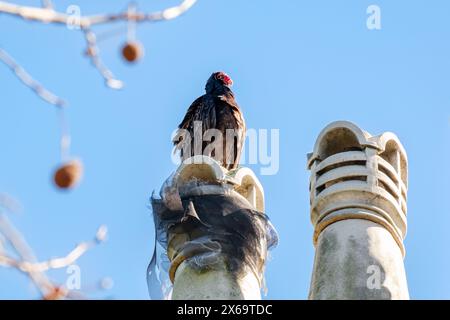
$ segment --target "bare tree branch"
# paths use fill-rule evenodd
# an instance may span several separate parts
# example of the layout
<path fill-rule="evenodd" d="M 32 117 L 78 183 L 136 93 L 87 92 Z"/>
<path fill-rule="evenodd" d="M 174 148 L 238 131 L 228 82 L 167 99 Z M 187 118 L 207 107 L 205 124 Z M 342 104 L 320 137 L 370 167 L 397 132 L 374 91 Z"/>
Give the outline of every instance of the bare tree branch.
<path fill-rule="evenodd" d="M 97 45 L 96 36 L 91 30 L 90 28 L 83 28 L 84 33 L 87 45 L 86 54 L 91 60 L 93 65 L 99 72 L 105 80 L 107 86 L 113 89 L 121 89 L 123 86 L 123 82 L 115 78 L 112 72 L 105 66 L 100 57 L 99 53 L 99 49 Z"/>
<path fill-rule="evenodd" d="M 94 25 L 118 21 L 134 20 L 137 22 L 154 22 L 173 19 L 179 16 L 191 8 L 195 4 L 197 0 L 184 0 L 180 5 L 168 8 L 161 11 L 151 13 L 137 12 L 131 15 L 128 11 L 117 14 L 102 14 L 87 16 L 81 16 L 79 19 L 79 26 L 82 28 L 90 27 Z M 71 23 L 72 16 L 68 14 L 56 11 L 51 7 L 34 7 L 17 5 L 4 1 L 0 1 L 0 12 L 16 16 L 28 20 L 33 20 L 45 23 L 67 24 Z"/>
<path fill-rule="evenodd" d="M 19 201 L 18 201 L 8 194 L 4 193 L 0 193 L 0 213 L 2 208 L 7 211 L 11 212 L 12 213 L 19 213 L 23 210 L 22 206 Z"/>
<path fill-rule="evenodd" d="M 0 61 L 1 61 L 12 70 L 22 83 L 23 83 L 32 90 L 40 97 L 45 101 L 49 103 L 58 107 L 62 107 L 65 105 L 65 101 L 47 89 L 41 84 L 37 81 L 21 66 L 4 50 L 0 48 Z"/>
<path fill-rule="evenodd" d="M 70 252 L 64 257 L 51 259 L 46 261 L 38 262 L 32 249 L 26 241 L 22 234 L 17 230 L 7 216 L 2 212 L 3 208 L 8 210 L 8 202 L 3 202 L 2 199 L 10 200 L 8 196 L 0 194 L 0 266 L 9 267 L 14 268 L 28 276 L 39 290 L 44 299 L 60 299 L 65 298 L 76 299 L 80 299 L 84 298 L 82 293 L 72 291 L 60 286 L 53 284 L 44 272 L 53 269 L 64 268 L 76 262 L 85 252 L 104 241 L 107 235 L 107 230 L 106 226 L 102 226 L 98 229 L 94 239 L 80 243 Z M 18 257 L 13 257 L 12 253 L 7 253 L 6 242 Z"/>
<path fill-rule="evenodd" d="M 95 33 L 91 30 L 91 26 L 120 21 L 125 21 L 132 22 L 128 26 L 141 22 L 155 22 L 174 19 L 188 10 L 195 4 L 197 0 L 184 0 L 177 6 L 171 7 L 161 11 L 150 13 L 138 12 L 134 6 L 129 6 L 127 11 L 116 14 L 100 14 L 88 16 L 78 16 L 56 11 L 53 6 L 51 0 L 42 0 L 42 7 L 23 6 L 4 1 L 0 1 L 0 12 L 21 18 L 27 20 L 31 20 L 44 23 L 64 24 L 68 26 L 75 27 L 83 31 L 87 44 L 86 54 L 90 59 L 93 65 L 99 72 L 105 80 L 106 85 L 113 89 L 121 89 L 123 86 L 123 82 L 115 78 L 113 74 L 104 64 L 100 57 Z M 64 106 L 64 101 L 51 92 L 47 90 L 40 84 L 36 81 L 4 51 L 0 49 L 0 59 L 13 70 L 21 81 L 33 90 L 44 100 L 56 106 Z"/>
<path fill-rule="evenodd" d="M 80 243 L 69 253 L 65 257 L 55 258 L 45 261 L 40 262 L 18 261 L 6 255 L 0 255 L 0 262 L 3 266 L 14 267 L 25 273 L 36 272 L 43 272 L 52 269 L 57 269 L 64 268 L 76 262 L 84 253 L 98 244 L 104 241 L 106 234 L 106 226 L 101 226 L 98 230 L 96 236 L 93 240 Z M 11 229 L 12 225 L 5 225 L 4 217 L 0 216 L 0 230 L 3 234 L 6 229 Z M 14 234 L 14 237 L 18 238 L 18 234 Z"/>
<path fill-rule="evenodd" d="M 12 247 L 19 256 L 22 261 L 28 261 L 32 262 L 36 261 L 36 257 L 34 253 L 31 248 L 25 240 L 21 233 L 17 230 L 9 220 L 5 214 L 0 214 L 0 231 L 6 240 Z M 50 281 L 44 273 L 37 271 L 31 270 L 33 271 L 27 272 L 27 274 L 39 290 L 40 290 L 41 294 L 45 295 L 49 289 L 53 287 Z M 10 263 L 15 264 L 15 260 L 6 256 L 1 260 L 5 263 Z"/>

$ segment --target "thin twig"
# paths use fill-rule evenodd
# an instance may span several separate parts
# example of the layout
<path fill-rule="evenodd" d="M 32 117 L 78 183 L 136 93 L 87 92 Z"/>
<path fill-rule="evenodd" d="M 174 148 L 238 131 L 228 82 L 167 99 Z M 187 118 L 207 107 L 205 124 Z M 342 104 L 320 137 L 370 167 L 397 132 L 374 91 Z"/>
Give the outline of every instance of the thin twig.
<path fill-rule="evenodd" d="M 35 254 L 22 235 L 13 225 L 9 220 L 5 214 L 0 214 L 0 231 L 11 246 L 19 256 L 22 261 L 35 262 L 36 258 Z M 43 295 L 51 288 L 53 287 L 50 281 L 44 273 L 37 271 L 32 270 L 27 273 L 30 278 Z M 2 259 L 5 263 L 15 263 L 6 257 Z"/>
<path fill-rule="evenodd" d="M 116 14 L 102 14 L 87 16 L 83 16 L 79 17 L 79 23 L 81 28 L 101 24 L 118 21 L 134 20 L 137 22 L 155 22 L 174 19 L 188 10 L 195 4 L 197 0 L 185 0 L 180 4 L 161 11 L 151 13 L 137 12 L 133 15 L 128 14 L 128 12 L 124 12 Z M 45 23 L 67 24 L 70 23 L 72 16 L 68 14 L 56 11 L 51 8 L 47 8 L 24 6 L 14 4 L 4 1 L 0 1 L 0 12 L 1 12 L 22 18 L 28 20 L 32 20 Z"/>
<path fill-rule="evenodd" d="M 64 107 L 65 101 L 47 89 L 41 84 L 37 81 L 21 66 L 4 50 L 0 48 L 0 61 L 1 61 L 12 70 L 22 83 L 23 83 L 32 90 L 40 97 L 45 101 L 49 103 L 58 107 Z"/>
<path fill-rule="evenodd" d="M 105 80 L 106 85 L 113 89 L 121 89 L 123 86 L 123 82 L 115 78 L 113 74 L 105 65 L 100 57 L 95 33 L 91 29 L 92 26 L 102 24 L 121 21 L 127 21 L 132 25 L 142 22 L 155 22 L 169 20 L 176 18 L 188 10 L 195 4 L 197 0 L 184 0 L 178 6 L 174 6 L 161 11 L 150 13 L 138 12 L 133 5 L 123 12 L 116 14 L 100 14 L 88 16 L 76 16 L 54 10 L 51 0 L 42 0 L 42 7 L 23 6 L 4 1 L 0 1 L 0 13 L 4 13 L 24 19 L 45 23 L 64 24 L 71 27 L 76 27 L 83 31 L 87 44 L 87 48 L 86 52 L 93 65 L 99 72 Z M 64 106 L 64 101 L 46 89 L 36 81 L 4 51 L 0 49 L 0 59 L 11 68 L 22 82 L 33 90 L 44 100 L 56 106 Z"/>
<path fill-rule="evenodd" d="M 33 272 L 42 272 L 47 271 L 51 269 L 57 269 L 64 268 L 71 265 L 79 259 L 84 253 L 98 244 L 103 242 L 106 234 L 106 230 L 104 226 L 101 226 L 98 231 L 96 237 L 92 240 L 83 242 L 79 244 L 70 252 L 64 257 L 50 259 L 50 260 L 39 262 L 19 261 L 12 258 L 6 255 L 0 255 L 0 264 L 5 266 L 14 267 L 20 270 L 20 271 L 28 273 Z M 3 221 L 0 215 L 0 230 L 5 231 L 1 229 Z M 17 234 L 13 236 L 17 237 Z"/>
<path fill-rule="evenodd" d="M 60 299 L 65 298 L 78 299 L 83 297 L 81 293 L 75 293 L 60 286 L 54 285 L 45 274 L 45 271 L 52 269 L 64 268 L 74 263 L 88 250 L 97 245 L 105 240 L 107 234 L 107 230 L 105 226 L 101 226 L 98 230 L 94 239 L 80 243 L 68 254 L 64 257 L 60 258 L 56 258 L 41 262 L 37 262 L 35 254 L 22 235 L 9 220 L 6 215 L 0 213 L 0 234 L 2 237 L 2 243 L 6 241 L 19 257 L 19 259 L 13 257 L 7 253 L 3 245 L 0 252 L 0 265 L 14 268 L 27 275 L 39 290 L 45 299 Z M 0 205 L 4 206 L 0 201 Z"/>
<path fill-rule="evenodd" d="M 101 59 L 99 55 L 99 49 L 97 45 L 96 35 L 92 32 L 90 28 L 83 28 L 85 39 L 87 44 L 86 55 L 90 58 L 93 65 L 99 72 L 105 80 L 107 86 L 113 89 L 121 89 L 123 86 L 123 82 L 115 78 L 113 74 L 104 64 Z"/>
<path fill-rule="evenodd" d="M 2 210 L 1 211 L 2 207 L 5 210 L 10 212 L 11 213 L 19 213 L 23 210 L 22 206 L 19 201 L 18 201 L 14 198 L 8 194 L 4 193 L 0 193 L 0 213 Z"/>

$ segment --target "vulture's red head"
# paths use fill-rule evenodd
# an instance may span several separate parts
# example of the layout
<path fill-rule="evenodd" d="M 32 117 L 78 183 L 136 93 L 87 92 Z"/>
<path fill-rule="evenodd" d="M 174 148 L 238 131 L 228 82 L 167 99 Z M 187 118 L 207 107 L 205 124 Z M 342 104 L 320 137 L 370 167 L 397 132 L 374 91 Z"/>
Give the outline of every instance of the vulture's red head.
<path fill-rule="evenodd" d="M 222 72 L 214 72 L 210 77 L 207 82 L 205 89 L 207 93 L 215 93 L 222 94 L 226 87 L 228 89 L 233 85 L 233 81 L 226 73 Z"/>
<path fill-rule="evenodd" d="M 233 81 L 226 73 L 222 72 L 215 72 L 214 75 L 215 79 L 221 82 L 225 85 L 228 86 L 232 86 L 233 82 Z"/>

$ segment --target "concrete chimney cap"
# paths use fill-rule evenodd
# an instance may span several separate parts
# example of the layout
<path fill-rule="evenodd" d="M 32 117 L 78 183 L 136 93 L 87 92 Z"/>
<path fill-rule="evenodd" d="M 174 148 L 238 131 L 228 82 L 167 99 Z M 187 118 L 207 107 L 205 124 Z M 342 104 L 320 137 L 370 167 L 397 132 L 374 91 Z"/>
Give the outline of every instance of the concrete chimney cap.
<path fill-rule="evenodd" d="M 218 192 L 217 187 L 223 191 L 229 189 L 236 192 L 243 197 L 258 211 L 264 212 L 264 190 L 259 180 L 251 169 L 244 167 L 240 167 L 229 171 L 220 165 L 217 161 L 210 157 L 201 155 L 196 156 L 186 159 L 166 181 L 161 189 L 160 194 L 161 198 L 170 203 L 174 203 L 173 208 L 182 206 L 179 193 L 184 186 L 189 186 L 192 184 L 202 184 L 204 192 Z"/>
<path fill-rule="evenodd" d="M 386 132 L 382 134 L 377 136 L 371 137 L 370 140 L 375 141 L 378 146 L 381 152 L 387 151 L 385 150 L 388 149 L 388 144 L 390 143 L 394 143 L 395 147 L 400 153 L 404 158 L 406 161 L 408 160 L 406 151 L 402 144 L 398 138 L 394 133 L 390 132 Z"/>
<path fill-rule="evenodd" d="M 406 235 L 407 223 L 406 218 L 407 210 L 408 164 L 406 152 L 398 138 L 394 133 L 388 132 L 373 136 L 349 121 L 338 121 L 330 124 L 319 134 L 312 154 L 308 156 L 308 168 L 311 172 L 310 183 L 311 220 L 315 228 L 314 243 L 325 228 L 330 224 L 343 219 L 364 219 L 373 221 L 384 226 L 391 233 L 404 254 L 403 241 Z"/>
<path fill-rule="evenodd" d="M 405 149 L 395 134 L 387 132 L 377 136 L 373 136 L 368 132 L 360 128 L 355 124 L 349 121 L 336 121 L 331 123 L 322 130 L 318 137 L 314 146 L 313 152 L 307 155 L 307 166 L 309 170 L 315 160 L 323 161 L 327 157 L 338 151 L 333 151 L 333 148 L 337 147 L 334 143 L 339 140 L 340 147 L 347 142 L 349 148 L 359 148 L 363 149 L 367 147 L 375 149 L 380 153 L 384 152 L 392 141 L 406 162 L 407 162 L 407 157 Z"/>

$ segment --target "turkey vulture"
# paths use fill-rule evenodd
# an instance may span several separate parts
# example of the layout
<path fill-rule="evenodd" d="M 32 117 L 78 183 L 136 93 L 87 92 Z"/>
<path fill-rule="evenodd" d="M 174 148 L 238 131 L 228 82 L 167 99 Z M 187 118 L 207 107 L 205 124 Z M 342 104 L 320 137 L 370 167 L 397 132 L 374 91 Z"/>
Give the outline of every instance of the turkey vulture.
<path fill-rule="evenodd" d="M 180 150 L 182 161 L 194 155 L 206 155 L 212 157 L 228 170 L 234 169 L 238 166 L 245 137 L 245 124 L 243 116 L 231 89 L 233 82 L 229 76 L 223 72 L 216 72 L 211 75 L 206 84 L 205 89 L 206 93 L 194 101 L 189 108 L 184 118 L 180 124 L 177 136 L 179 140 L 174 142 L 175 150 Z M 210 129 L 216 129 L 209 132 L 221 133 L 221 140 L 217 141 L 217 136 L 210 137 L 210 141 L 203 135 Z M 196 148 L 195 139 L 199 139 L 198 133 L 200 133 L 203 139 L 201 143 L 196 145 L 201 148 Z M 195 129 L 201 124 L 201 129 L 194 137 Z M 218 148 L 211 148 L 211 144 L 215 142 Z M 190 145 L 186 152 L 186 142 Z M 183 131 L 189 135 L 180 134 L 180 131 Z"/>

